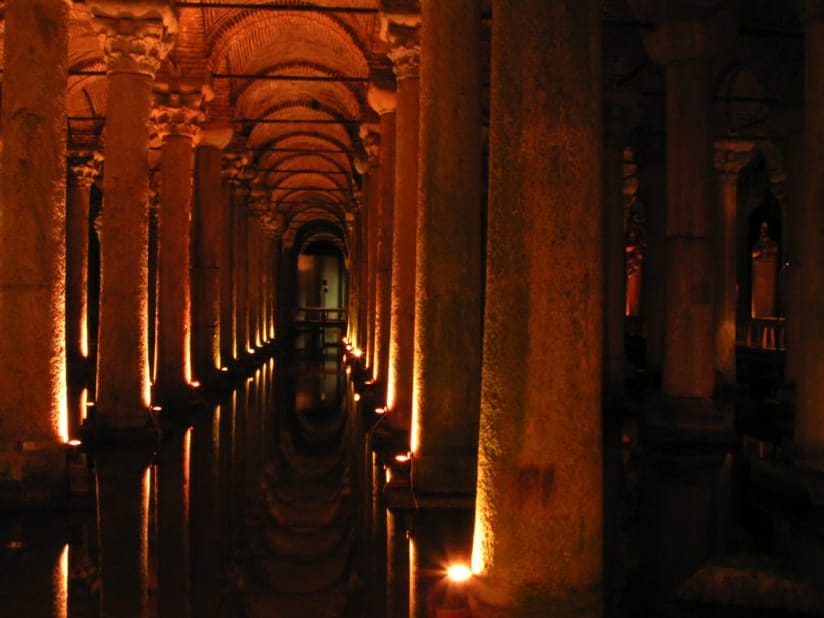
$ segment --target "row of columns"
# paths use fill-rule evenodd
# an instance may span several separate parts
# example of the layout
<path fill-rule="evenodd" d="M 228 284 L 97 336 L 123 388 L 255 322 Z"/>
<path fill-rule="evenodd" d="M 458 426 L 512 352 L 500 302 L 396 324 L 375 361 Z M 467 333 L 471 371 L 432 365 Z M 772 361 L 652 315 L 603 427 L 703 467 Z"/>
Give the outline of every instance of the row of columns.
<path fill-rule="evenodd" d="M 275 332 L 275 274 L 280 252 L 277 223 L 263 213 L 246 210 L 247 193 L 221 180 L 222 151 L 231 137 L 231 128 L 202 126 L 199 87 L 178 83 L 154 83 L 157 70 L 168 52 L 178 22 L 170 2 L 143 3 L 124 14 L 118 1 L 95 0 L 88 3 L 105 50 L 108 90 L 119 95 L 107 98 L 101 244 L 101 278 L 96 379 L 96 423 L 110 435 L 151 428 L 149 404 L 189 393 L 194 380 L 211 380 L 226 363 L 271 340 Z M 88 311 L 89 214 L 90 188 L 100 170 L 100 157 L 87 152 L 72 168 L 72 183 L 66 188 L 66 106 L 69 10 L 65 0 L 11 0 L 4 15 L 11 32 L 3 41 L 9 61 L 4 70 L 4 152 L 1 195 L 4 215 L 0 224 L 4 247 L 0 268 L 0 349 L 7 360 L 1 371 L 3 427 L 0 443 L 0 484 L 11 496 L 26 500 L 59 495 L 63 489 L 63 443 L 78 434 L 81 413 L 72 394 L 72 416 L 67 413 L 67 358 L 82 370 L 89 356 Z M 150 391 L 149 300 L 149 127 L 161 141 L 157 252 L 158 272 L 154 400 Z M 43 387 L 31 389 L 31 376 L 37 376 Z"/>

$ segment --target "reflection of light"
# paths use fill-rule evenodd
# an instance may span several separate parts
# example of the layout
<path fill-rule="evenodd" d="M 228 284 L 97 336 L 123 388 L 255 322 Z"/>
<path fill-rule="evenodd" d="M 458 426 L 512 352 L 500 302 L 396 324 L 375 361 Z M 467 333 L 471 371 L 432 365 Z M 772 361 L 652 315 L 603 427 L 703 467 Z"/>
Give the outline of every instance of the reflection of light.
<path fill-rule="evenodd" d="M 464 564 L 456 564 L 448 566 L 447 570 L 447 576 L 451 581 L 460 583 L 465 582 L 472 576 L 472 572 L 468 566 Z"/>
<path fill-rule="evenodd" d="M 356 358 L 361 358 L 363 354 L 363 350 L 359 348 L 355 348 L 352 352 L 353 356 Z"/>
<path fill-rule="evenodd" d="M 220 368 L 220 371 L 224 372 L 228 372 L 229 370 L 229 368 L 225 366 L 224 366 Z"/>
<path fill-rule="evenodd" d="M 391 482 L 392 479 L 392 475 L 391 468 L 387 467 L 385 469 L 385 481 L 387 484 Z"/>
<path fill-rule="evenodd" d="M 54 601 L 55 616 L 58 618 L 66 618 L 68 614 L 69 567 L 69 546 L 67 543 L 63 548 L 56 564 L 53 575 L 53 587 L 55 596 Z"/>
<path fill-rule="evenodd" d="M 411 458 L 410 454 L 406 453 L 408 454 L 400 454 L 396 455 L 394 459 L 398 462 L 400 463 L 404 463 L 409 462 Z"/>
<path fill-rule="evenodd" d="M 78 439 L 72 439 L 65 443 L 69 446 L 76 447 L 81 445 L 83 443 Z"/>
<path fill-rule="evenodd" d="M 347 366 L 345 370 L 346 375 L 349 376 L 351 373 L 351 366 Z"/>
<path fill-rule="evenodd" d="M 386 407 L 377 407 L 379 408 L 375 408 L 375 414 L 379 415 L 383 415 L 384 414 L 388 411 Z"/>
<path fill-rule="evenodd" d="M 199 381 L 193 381 L 189 383 L 191 384 L 190 385 L 195 388 L 199 388 L 201 385 Z"/>
<path fill-rule="evenodd" d="M 354 401 L 356 402 L 360 401 L 361 397 L 360 394 L 356 393 L 354 395 Z"/>
<path fill-rule="evenodd" d="M 156 405 L 151 406 L 151 408 L 152 411 L 160 411 L 162 410 L 162 406 Z"/>
<path fill-rule="evenodd" d="M 80 401 L 80 405 L 81 421 L 85 421 L 87 417 L 87 410 L 90 405 L 88 401 L 88 389 L 84 388 L 81 392 Z"/>
<path fill-rule="evenodd" d="M 345 336 L 341 338 L 341 342 L 345 345 L 346 345 L 350 342 L 348 342 L 348 338 Z"/>

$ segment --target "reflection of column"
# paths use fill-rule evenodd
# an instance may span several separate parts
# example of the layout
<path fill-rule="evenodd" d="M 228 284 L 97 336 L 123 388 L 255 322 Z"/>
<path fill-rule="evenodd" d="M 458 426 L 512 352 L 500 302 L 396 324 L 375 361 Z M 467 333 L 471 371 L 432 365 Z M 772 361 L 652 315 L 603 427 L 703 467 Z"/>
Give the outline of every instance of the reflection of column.
<path fill-rule="evenodd" d="M 795 425 L 795 440 L 800 458 L 805 459 L 824 457 L 824 409 L 821 404 L 824 399 L 824 364 L 821 360 L 824 349 L 824 213 L 821 206 L 824 201 L 824 118 L 820 112 L 824 103 L 824 65 L 820 62 L 824 49 L 824 9 L 819 1 L 807 0 L 805 6 L 805 42 L 804 113 L 803 122 L 804 150 L 802 176 L 804 180 L 802 201 L 799 205 L 799 243 L 797 248 L 800 266 L 800 326 L 802 335 L 800 340 Z"/>
<path fill-rule="evenodd" d="M 407 538 L 407 526 L 405 522 L 406 516 L 399 512 L 386 511 L 387 559 L 387 607 L 386 614 L 387 618 L 408 618 L 409 612 L 409 544 Z"/>
<path fill-rule="evenodd" d="M 387 408 L 393 412 L 387 417 L 387 424 L 394 429 L 408 431 L 410 427 L 412 398 L 415 292 L 415 236 L 408 232 L 416 227 L 418 195 L 417 186 L 418 172 L 420 46 L 417 28 L 392 27 L 389 31 L 394 43 L 391 53 L 397 83 L 395 190 L 392 265 L 392 291 L 387 393 Z"/>
<path fill-rule="evenodd" d="M 151 490 L 148 464 L 151 454 L 136 448 L 122 452 L 97 452 L 95 460 L 100 547 L 100 571 L 102 575 L 101 616 L 131 616 L 142 618 L 147 616 L 148 564 L 148 520 L 149 498 Z"/>
<path fill-rule="evenodd" d="M 736 235 L 737 205 L 737 183 L 740 171 L 749 160 L 753 145 L 745 142 L 723 141 L 714 143 L 714 164 L 716 172 L 717 200 L 717 220 L 715 240 L 716 267 L 713 271 L 716 275 L 715 283 L 714 328 L 715 333 L 714 366 L 716 377 L 716 388 L 735 385 L 736 379 L 736 360 L 735 356 L 736 334 L 737 288 L 737 258 Z"/>
<path fill-rule="evenodd" d="M 63 0 L 12 0 L 5 4 L 5 24 L 9 27 L 4 36 L 5 64 L 3 79 L 2 113 L 3 141 L 0 198 L 3 213 L 0 217 L 0 354 L 0 387 L 3 399 L 0 429 L 0 488 L 30 489 L 30 484 L 47 493 L 58 490 L 65 471 L 60 443 L 68 437 L 65 417 L 66 356 L 65 351 L 65 262 L 66 100 L 69 8 Z"/>
<path fill-rule="evenodd" d="M 436 0 L 422 1 L 422 47 L 421 54 L 419 207 L 416 236 L 416 283 L 414 393 L 411 445 L 414 455 L 412 469 L 416 490 L 471 492 L 474 486 L 477 444 L 481 347 L 481 277 L 480 10 L 478 0 L 461 0 L 447 3 Z"/>
<path fill-rule="evenodd" d="M 600 616 L 602 611 L 602 477 L 601 398 L 603 261 L 601 219 L 602 187 L 590 179 L 600 178 L 603 157 L 600 49 L 600 3 L 595 0 L 566 4 L 533 0 L 522 3 L 517 12 L 508 9 L 506 0 L 493 1 L 492 87 L 486 305 L 484 331 L 483 376 L 473 568 L 475 575 L 473 615 Z"/>
<path fill-rule="evenodd" d="M 152 101 L 152 81 L 159 64 L 168 51 L 169 33 L 176 28 L 176 18 L 170 5 L 158 2 L 148 8 L 134 6 L 135 15 L 131 19 L 119 0 L 91 0 L 87 2 L 95 16 L 95 26 L 104 36 L 108 65 L 108 91 L 119 96 L 108 97 L 106 109 L 104 199 L 103 223 L 104 235 L 101 250 L 102 281 L 101 285 L 97 399 L 98 421 L 108 426 L 125 427 L 140 426 L 146 423 L 149 392 L 147 333 L 147 274 L 148 124 Z"/>
<path fill-rule="evenodd" d="M 222 151 L 232 137 L 231 127 L 211 126 L 201 131 L 196 154 L 195 193 L 192 224 L 193 237 L 192 292 L 192 362 L 194 376 L 202 383 L 214 377 L 221 365 L 220 343 L 221 313 L 221 294 L 220 265 L 225 226 L 222 215 L 221 168 Z"/>
<path fill-rule="evenodd" d="M 371 84 L 369 90 L 369 105 L 380 115 L 381 151 L 381 163 L 378 169 L 380 193 L 377 225 L 375 283 L 375 331 L 374 342 L 372 346 L 373 354 L 372 379 L 385 387 L 388 357 L 390 326 L 391 273 L 392 267 L 395 178 L 395 154 L 396 150 L 395 137 L 395 112 L 396 98 L 394 92 L 379 88 Z"/>
<path fill-rule="evenodd" d="M 160 399 L 179 397 L 188 390 L 191 377 L 190 348 L 191 324 L 190 267 L 190 224 L 192 212 L 193 141 L 203 114 L 199 111 L 200 93 L 169 92 L 155 96 L 160 105 L 152 112 L 152 119 L 158 133 L 162 138 L 160 172 L 160 196 L 158 254 L 157 345 L 155 372 L 155 388 Z M 175 105 L 165 105 L 173 100 Z"/>
<path fill-rule="evenodd" d="M 190 616 L 189 597 L 189 497 L 190 430 L 177 428 L 169 436 L 165 436 L 158 453 L 157 465 L 158 551 L 158 612 L 160 616 L 172 616 L 184 618 Z"/>
<path fill-rule="evenodd" d="M 669 21 L 660 25 L 646 40 L 647 51 L 654 60 L 666 66 L 667 175 L 665 343 L 662 388 L 664 394 L 672 397 L 710 399 L 714 386 L 713 363 L 713 292 L 712 209 L 713 203 L 710 158 L 710 71 L 707 46 L 709 36 L 699 22 Z M 683 105 L 689 99 L 693 104 Z"/>

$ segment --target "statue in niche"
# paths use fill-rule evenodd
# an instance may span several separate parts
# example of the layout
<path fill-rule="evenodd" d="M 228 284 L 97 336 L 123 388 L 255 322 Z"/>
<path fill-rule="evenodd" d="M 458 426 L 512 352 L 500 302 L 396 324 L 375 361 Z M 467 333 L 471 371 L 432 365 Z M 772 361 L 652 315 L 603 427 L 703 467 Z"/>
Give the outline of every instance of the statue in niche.
<path fill-rule="evenodd" d="M 776 288 L 777 276 L 778 245 L 769 235 L 768 223 L 765 221 L 761 223 L 759 239 L 752 248 L 752 294 L 751 313 L 754 318 L 776 317 L 776 306 L 777 292 Z"/>

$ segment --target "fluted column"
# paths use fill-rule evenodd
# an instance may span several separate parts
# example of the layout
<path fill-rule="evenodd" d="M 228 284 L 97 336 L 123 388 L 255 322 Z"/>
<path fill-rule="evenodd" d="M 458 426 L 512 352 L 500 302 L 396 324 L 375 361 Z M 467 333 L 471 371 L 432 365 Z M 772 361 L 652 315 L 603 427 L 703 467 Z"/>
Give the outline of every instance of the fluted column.
<path fill-rule="evenodd" d="M 377 171 L 379 176 L 379 192 L 377 223 L 375 282 L 375 333 L 373 347 L 372 380 L 379 384 L 381 389 L 385 389 L 387 373 L 390 325 L 391 276 L 393 253 L 393 229 L 394 213 L 396 133 L 395 92 L 370 84 L 368 96 L 370 105 L 380 116 L 381 149 L 380 158 L 381 163 Z"/>
<path fill-rule="evenodd" d="M 714 366 L 716 377 L 716 389 L 736 385 L 736 358 L 737 262 L 736 231 L 737 213 L 737 184 L 740 172 L 749 160 L 753 145 L 745 142 L 731 141 L 715 141 L 714 146 L 714 165 L 716 173 L 716 235 L 714 239 L 716 262 L 714 329 Z"/>
<path fill-rule="evenodd" d="M 529 0 L 514 10 L 506 0 L 493 1 L 492 84 L 486 299 L 475 537 L 473 552 L 472 616 L 602 616 L 602 475 L 601 400 L 603 260 L 600 183 L 603 154 L 601 86 L 600 3 L 594 0 L 566 4 Z"/>
<path fill-rule="evenodd" d="M 221 367 L 220 334 L 221 326 L 221 254 L 226 225 L 224 218 L 221 185 L 221 166 L 222 152 L 233 135 L 231 127 L 213 125 L 201 131 L 196 150 L 195 191 L 194 209 L 192 222 L 193 238 L 192 292 L 192 354 L 193 372 L 196 379 L 202 383 L 214 377 Z"/>
<path fill-rule="evenodd" d="M 821 361 L 824 350 L 824 248 L 824 141 L 824 118 L 820 112 L 824 103 L 824 65 L 820 62 L 824 51 L 824 6 L 813 0 L 804 2 L 805 54 L 803 134 L 804 150 L 802 174 L 803 180 L 803 195 L 799 210 L 798 261 L 800 265 L 799 285 L 800 293 L 800 332 L 795 437 L 798 458 L 803 461 L 820 460 L 824 455 L 824 409 L 821 404 L 824 399 L 824 365 Z"/>
<path fill-rule="evenodd" d="M 89 211 L 90 190 L 102 167 L 102 158 L 99 154 L 85 153 L 72 166 L 67 195 L 66 214 L 66 348 L 69 373 L 68 396 L 68 430 L 70 438 L 77 438 L 85 412 L 82 391 L 86 384 L 89 354 L 88 311 L 88 283 L 90 220 Z"/>
<path fill-rule="evenodd" d="M 69 8 L 65 0 L 12 0 L 5 3 L 4 65 L 2 107 L 3 146 L 0 192 L 0 354 L 0 391 L 3 397 L 0 412 L 0 492 L 21 491 L 24 499 L 29 490 L 43 491 L 46 495 L 59 491 L 65 468 L 60 444 L 68 438 L 66 411 L 65 267 L 66 249 L 66 110 Z"/>
<path fill-rule="evenodd" d="M 421 53 L 419 206 L 416 235 L 416 279 L 414 392 L 411 446 L 413 453 L 412 473 L 416 491 L 471 493 L 475 480 L 478 423 L 481 346 L 481 220 L 480 19 L 479 0 L 459 0 L 447 3 L 436 0 L 422 1 L 422 48 Z"/>
<path fill-rule="evenodd" d="M 121 428 L 141 426 L 146 423 L 149 400 L 149 375 L 147 335 L 148 202 L 148 124 L 152 103 L 152 81 L 160 62 L 170 48 L 169 36 L 176 30 L 177 20 L 171 5 L 167 1 L 156 0 L 130 6 L 130 12 L 123 12 L 123 3 L 117 0 L 93 0 L 87 2 L 95 16 L 94 24 L 102 36 L 106 52 L 108 92 L 118 94 L 107 98 L 105 140 L 106 173 L 104 179 L 103 239 L 101 249 L 101 284 L 97 400 L 98 422 L 103 425 Z"/>
<path fill-rule="evenodd" d="M 662 392 L 669 397 L 710 400 L 714 385 L 713 358 L 713 249 L 712 245 L 713 205 L 711 166 L 709 33 L 699 21 L 664 21 L 645 41 L 648 52 L 655 62 L 665 65 L 666 85 L 666 153 L 667 177 L 665 331 Z"/>
<path fill-rule="evenodd" d="M 413 383 L 415 288 L 415 236 L 409 232 L 416 227 L 418 204 L 418 180 L 420 92 L 420 58 L 419 27 L 390 26 L 389 34 L 392 47 L 389 55 L 393 62 L 397 83 L 395 178 L 395 189 L 392 266 L 391 307 L 387 394 L 387 407 L 391 412 L 386 421 L 391 428 L 406 431 L 410 429 Z"/>
<path fill-rule="evenodd" d="M 192 378 L 190 344 L 191 335 L 190 238 L 192 211 L 192 182 L 194 166 L 193 141 L 197 135 L 203 115 L 200 111 L 200 93 L 157 93 L 156 99 L 159 105 L 153 110 L 151 118 L 158 134 L 162 139 L 160 170 L 160 203 L 158 225 L 157 341 L 156 345 L 155 382 L 156 395 L 161 401 L 181 397 L 187 392 Z"/>

